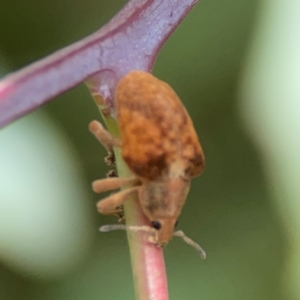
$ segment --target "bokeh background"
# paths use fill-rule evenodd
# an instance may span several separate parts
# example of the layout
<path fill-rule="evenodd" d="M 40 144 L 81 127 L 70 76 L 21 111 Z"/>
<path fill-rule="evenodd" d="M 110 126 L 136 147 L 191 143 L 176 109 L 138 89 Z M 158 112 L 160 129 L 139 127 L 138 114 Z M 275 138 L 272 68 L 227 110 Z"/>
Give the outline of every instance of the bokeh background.
<path fill-rule="evenodd" d="M 207 261 L 201 261 L 194 250 L 176 238 L 165 248 L 165 253 L 171 299 L 239 300 L 300 299 L 300 243 L 299 192 L 300 164 L 299 154 L 300 120 L 300 42 L 298 33 L 300 4 L 296 1 L 276 0 L 202 0 L 193 10 L 170 38 L 160 53 L 154 69 L 155 75 L 171 84 L 180 96 L 191 115 L 206 154 L 207 169 L 201 177 L 193 180 L 191 191 L 178 226 L 203 246 L 207 253 Z M 105 176 L 107 169 L 103 162 L 105 151 L 87 130 L 88 122 L 101 118 L 86 87 L 83 84 L 57 98 L 49 104 L 0 131 L 0 299 L 7 300 L 60 300 L 133 299 L 134 295 L 128 250 L 124 232 L 115 232 L 105 235 L 98 233 L 99 225 L 116 222 L 113 218 L 101 216 L 96 213 L 95 204 L 101 196 L 93 194 L 90 189 L 90 181 Z M 74 0 L 0 0 L 0 71 L 2 75 L 20 68 L 91 33 L 107 22 L 128 1 Z"/>

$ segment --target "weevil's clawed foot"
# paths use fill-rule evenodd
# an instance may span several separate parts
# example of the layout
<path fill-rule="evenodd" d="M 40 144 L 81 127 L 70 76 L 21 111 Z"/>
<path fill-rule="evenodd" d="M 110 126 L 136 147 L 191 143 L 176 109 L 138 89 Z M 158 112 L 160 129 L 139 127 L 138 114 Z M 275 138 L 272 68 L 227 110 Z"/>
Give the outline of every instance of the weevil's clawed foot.
<path fill-rule="evenodd" d="M 125 218 L 124 211 L 124 207 L 123 205 L 121 206 L 116 208 L 118 211 L 119 212 L 114 215 L 117 217 L 118 217 L 118 222 L 124 224 L 125 224 Z"/>
<path fill-rule="evenodd" d="M 108 177 L 106 178 L 111 178 L 118 177 L 118 175 L 115 170 L 109 170 L 106 175 Z"/>
<path fill-rule="evenodd" d="M 117 216 L 119 217 L 118 222 L 122 224 L 126 224 L 126 220 L 124 215 L 120 216 L 122 215 Z"/>
<path fill-rule="evenodd" d="M 109 166 L 110 167 L 115 167 L 115 157 L 114 152 L 109 150 L 108 153 L 108 157 L 107 155 L 104 159 L 105 164 Z"/>

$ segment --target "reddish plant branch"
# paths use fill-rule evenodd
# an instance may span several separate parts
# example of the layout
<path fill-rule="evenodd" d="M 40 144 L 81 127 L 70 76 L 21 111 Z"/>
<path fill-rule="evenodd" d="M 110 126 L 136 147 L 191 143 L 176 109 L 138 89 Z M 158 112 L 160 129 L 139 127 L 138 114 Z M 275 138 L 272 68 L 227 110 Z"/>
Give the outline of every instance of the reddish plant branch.
<path fill-rule="evenodd" d="M 141 69 L 149 71 L 153 64 L 157 53 L 163 43 L 196 2 L 198 0 L 131 0 L 110 22 L 95 33 L 78 42 L 59 51 L 17 72 L 7 76 L 0 81 L 0 128 L 5 125 L 44 104 L 52 98 L 72 88 L 96 73 L 94 88 L 101 92 L 102 78 L 101 73 L 104 72 L 103 80 L 107 82 L 107 73 L 109 79 L 104 90 L 109 92 L 107 99 L 109 106 L 113 106 L 111 92 L 117 80 L 124 74 L 133 69 Z"/>

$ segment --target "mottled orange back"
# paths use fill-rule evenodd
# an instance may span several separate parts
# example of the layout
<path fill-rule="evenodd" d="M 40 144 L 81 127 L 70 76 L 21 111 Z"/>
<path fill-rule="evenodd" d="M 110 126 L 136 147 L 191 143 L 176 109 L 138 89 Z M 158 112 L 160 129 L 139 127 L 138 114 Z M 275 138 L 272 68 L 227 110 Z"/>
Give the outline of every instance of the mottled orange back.
<path fill-rule="evenodd" d="M 117 86 L 115 95 L 118 121 L 121 134 L 122 146 L 122 155 L 131 170 L 139 177 L 149 180 L 153 180 L 161 178 L 170 178 L 182 176 L 189 178 L 199 175 L 203 171 L 205 163 L 203 152 L 191 120 L 185 108 L 176 94 L 169 85 L 164 82 L 159 80 L 149 73 L 141 71 L 132 71 L 121 79 Z"/>

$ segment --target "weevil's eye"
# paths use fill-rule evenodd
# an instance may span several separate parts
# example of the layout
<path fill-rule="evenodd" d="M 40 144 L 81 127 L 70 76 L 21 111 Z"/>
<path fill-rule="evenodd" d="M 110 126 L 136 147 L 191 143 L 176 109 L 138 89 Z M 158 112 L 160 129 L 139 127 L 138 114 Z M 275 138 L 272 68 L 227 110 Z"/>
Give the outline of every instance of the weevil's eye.
<path fill-rule="evenodd" d="M 175 223 L 174 228 L 176 228 L 178 224 L 178 219 Z"/>
<path fill-rule="evenodd" d="M 160 222 L 158 221 L 152 221 L 151 223 L 152 227 L 156 229 L 157 230 L 161 229 L 161 225 L 162 226 Z"/>

